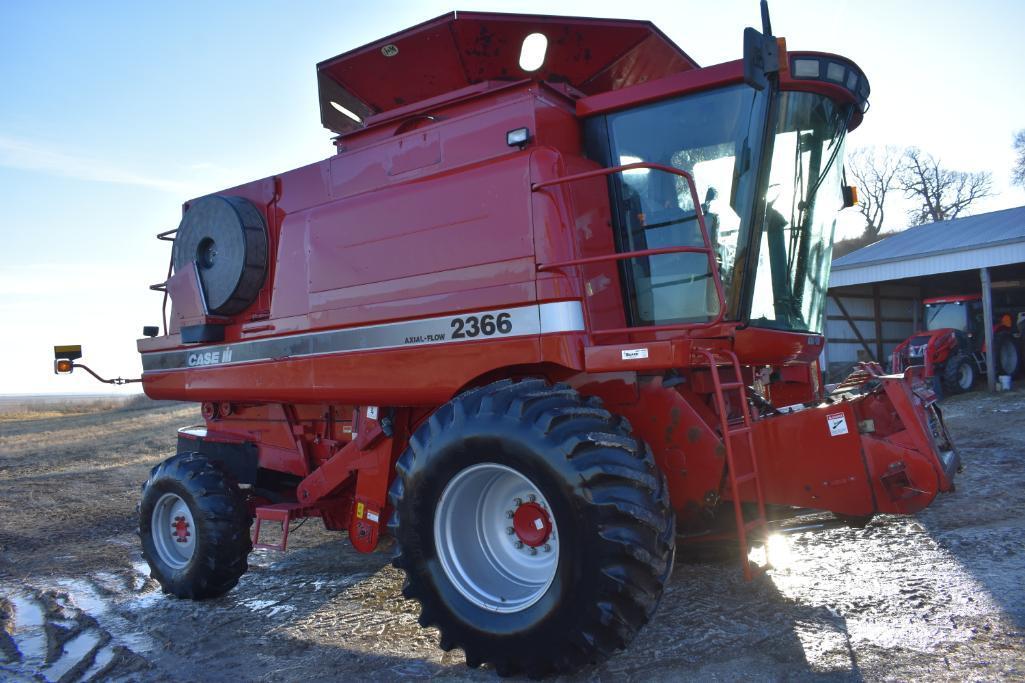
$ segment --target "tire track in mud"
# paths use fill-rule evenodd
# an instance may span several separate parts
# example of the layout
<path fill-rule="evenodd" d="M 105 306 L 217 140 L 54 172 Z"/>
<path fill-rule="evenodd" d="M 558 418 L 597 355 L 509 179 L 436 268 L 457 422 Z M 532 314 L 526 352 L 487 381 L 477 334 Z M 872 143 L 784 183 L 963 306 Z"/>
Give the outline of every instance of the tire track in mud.
<path fill-rule="evenodd" d="M 0 671 L 11 680 L 41 680 L 63 683 L 106 680 L 130 676 L 149 669 L 148 662 L 101 625 L 90 609 L 97 610 L 98 601 L 79 598 L 85 604 L 79 605 L 71 592 L 59 589 L 28 589 L 0 598 L 3 640 Z M 95 591 L 86 588 L 86 595 Z"/>

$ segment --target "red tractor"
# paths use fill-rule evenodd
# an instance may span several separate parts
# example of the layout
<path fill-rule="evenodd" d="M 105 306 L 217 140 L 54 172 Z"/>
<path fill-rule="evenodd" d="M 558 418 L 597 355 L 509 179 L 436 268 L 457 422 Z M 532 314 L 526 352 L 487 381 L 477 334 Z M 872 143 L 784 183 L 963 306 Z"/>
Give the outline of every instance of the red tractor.
<path fill-rule="evenodd" d="M 826 510 L 846 518 L 919 511 L 952 486 L 959 461 L 920 368 L 892 377 L 867 364 L 826 395 L 817 365 L 835 219 L 853 193 L 842 185 L 845 135 L 860 125 L 870 89 L 863 71 L 843 56 L 790 51 L 769 30 L 746 29 L 744 59 L 702 68 L 649 22 L 459 12 L 446 15 L 318 64 L 322 119 L 337 136 L 335 154 L 322 162 L 188 201 L 173 239 L 163 330 L 140 340 L 144 391 L 152 398 L 201 402 L 204 423 L 179 432 L 178 454 L 154 468 L 142 492 L 140 527 L 144 555 L 165 592 L 199 600 L 223 595 L 239 581 L 253 546 L 284 549 L 291 521 L 314 516 L 367 553 L 389 534 L 407 578 L 402 594 L 421 602 L 420 624 L 438 626 L 442 649 L 463 648 L 467 663 L 538 676 L 576 670 L 625 647 L 656 611 L 679 547 L 726 537 L 736 539 L 749 578 L 748 548 L 795 510 Z M 266 542 L 270 523 L 283 527 L 280 543 Z M 60 370 L 75 367 L 65 352 Z"/>
<path fill-rule="evenodd" d="M 995 358 L 997 375 L 1015 376 L 1020 368 L 1019 338 L 1015 334 L 1014 316 L 1007 312 L 997 313 L 997 320 L 993 323 L 993 337 L 996 354 L 990 354 L 985 344 L 984 315 L 980 294 L 931 298 L 924 300 L 925 312 L 925 329 L 916 333 L 896 347 L 891 356 L 891 370 L 898 374 L 911 365 L 923 365 L 923 376 L 939 382 L 947 393 L 960 393 L 970 390 L 975 383 L 978 375 L 985 372 L 990 357 Z"/>

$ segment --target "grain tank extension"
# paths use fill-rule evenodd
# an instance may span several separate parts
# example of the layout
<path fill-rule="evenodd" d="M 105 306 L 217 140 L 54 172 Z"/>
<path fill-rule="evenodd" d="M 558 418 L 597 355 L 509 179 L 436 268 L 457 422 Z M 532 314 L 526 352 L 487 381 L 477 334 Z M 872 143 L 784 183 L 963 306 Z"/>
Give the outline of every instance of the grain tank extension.
<path fill-rule="evenodd" d="M 853 199 L 843 177 L 845 139 L 867 111 L 868 79 L 851 60 L 827 53 L 791 51 L 768 30 L 747 29 L 743 59 L 702 68 L 649 22 L 460 12 L 443 16 L 318 64 L 322 123 L 334 133 L 335 153 L 324 161 L 188 201 L 173 240 L 163 328 L 138 342 L 149 397 L 201 402 L 204 423 L 180 430 L 177 455 L 155 468 L 143 491 L 140 520 L 145 557 L 166 592 L 197 599 L 219 596 L 237 584 L 252 546 L 285 548 L 290 522 L 316 516 L 364 553 L 391 535 L 407 579 L 404 594 L 422 603 L 421 624 L 439 626 L 442 648 L 462 648 L 471 667 L 487 662 L 501 674 L 545 675 L 576 670 L 624 648 L 655 612 L 677 553 L 702 540 L 736 538 L 743 572 L 754 575 L 747 550 L 796 512 L 831 511 L 840 519 L 864 521 L 875 513 L 915 513 L 952 486 L 958 461 L 934 397 L 915 369 L 892 376 L 869 364 L 827 392 L 817 363 L 836 214 Z"/>

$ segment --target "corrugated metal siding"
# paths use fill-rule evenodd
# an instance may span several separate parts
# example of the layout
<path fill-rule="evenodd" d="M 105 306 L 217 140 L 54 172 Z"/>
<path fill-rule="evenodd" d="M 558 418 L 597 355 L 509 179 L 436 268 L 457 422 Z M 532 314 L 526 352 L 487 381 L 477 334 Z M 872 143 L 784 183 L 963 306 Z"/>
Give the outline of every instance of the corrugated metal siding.
<path fill-rule="evenodd" d="M 967 250 L 1025 240 L 1025 206 L 913 227 L 837 259 L 833 263 L 834 269 L 841 269 L 889 260 L 901 260 L 915 257 Z"/>
<path fill-rule="evenodd" d="M 841 268 L 837 266 L 839 260 L 834 262 L 830 280 L 830 288 L 878 282 L 950 272 L 962 271 L 1025 262 L 1025 241 L 1017 243 L 977 248 L 898 261 L 891 261 Z"/>
<path fill-rule="evenodd" d="M 853 320 L 854 325 L 868 344 L 873 356 L 877 354 L 875 312 L 875 306 L 872 297 L 873 286 L 854 286 L 841 289 L 831 289 L 827 303 L 825 327 L 826 340 L 825 361 L 835 380 L 837 373 L 842 374 L 854 363 L 865 358 L 863 348 L 832 296 L 838 296 L 851 318 L 867 318 L 863 320 Z M 890 355 L 899 342 L 911 335 L 914 330 L 915 307 L 920 304 L 920 290 L 916 287 L 889 285 L 878 285 L 880 300 L 879 311 L 883 320 L 880 324 L 883 340 L 883 365 L 888 367 Z"/>

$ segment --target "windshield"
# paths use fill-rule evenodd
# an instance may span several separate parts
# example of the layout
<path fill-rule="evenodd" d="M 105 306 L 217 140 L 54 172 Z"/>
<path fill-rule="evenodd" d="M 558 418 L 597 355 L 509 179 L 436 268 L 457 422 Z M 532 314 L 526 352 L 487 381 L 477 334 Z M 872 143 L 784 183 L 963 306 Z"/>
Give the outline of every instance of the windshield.
<path fill-rule="evenodd" d="M 925 308 L 926 330 L 935 330 L 949 328 L 965 331 L 967 319 L 965 305 L 959 301 L 953 303 L 927 304 Z"/>
<path fill-rule="evenodd" d="M 777 132 L 775 137 L 750 318 L 751 324 L 779 329 L 819 332 L 822 327 L 823 309 L 829 277 L 832 245 L 838 211 L 843 208 L 842 192 L 843 144 L 851 109 L 821 95 L 803 92 L 782 92 L 779 96 Z"/>
<path fill-rule="evenodd" d="M 744 214 L 753 206 L 758 140 L 764 119 L 765 95 L 743 85 L 666 101 L 609 116 L 607 130 L 613 166 L 645 161 L 659 163 L 692 173 L 726 295 L 730 302 L 736 264 L 745 257 L 749 221 Z M 720 306 L 708 260 L 705 253 L 681 253 L 632 258 L 622 263 L 623 285 L 631 326 L 708 321 L 718 315 Z M 637 169 L 613 175 L 612 186 L 618 208 L 616 218 L 617 248 L 620 252 L 678 246 L 704 246 L 690 190 L 684 178 L 657 170 Z"/>

